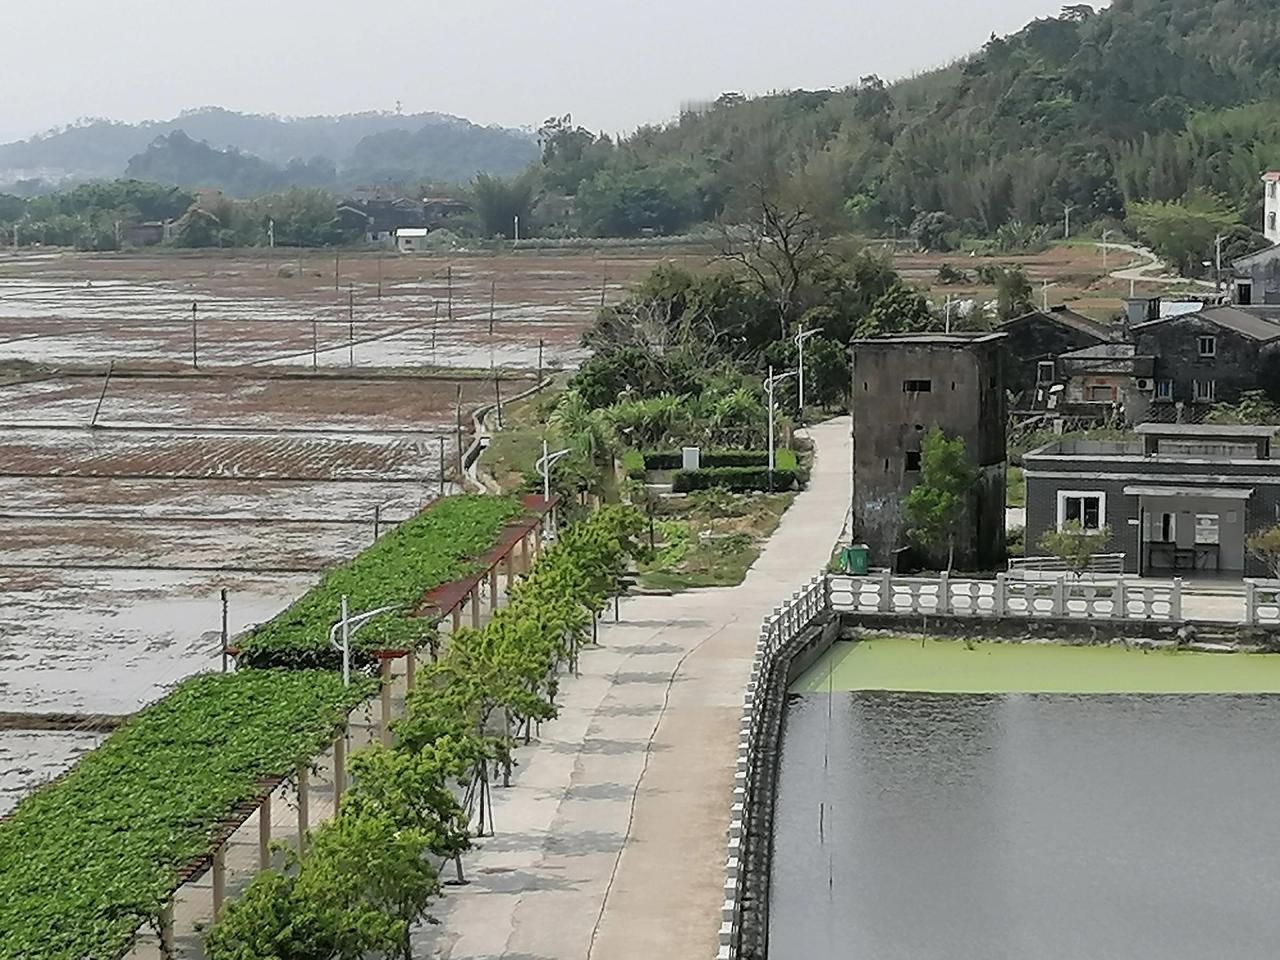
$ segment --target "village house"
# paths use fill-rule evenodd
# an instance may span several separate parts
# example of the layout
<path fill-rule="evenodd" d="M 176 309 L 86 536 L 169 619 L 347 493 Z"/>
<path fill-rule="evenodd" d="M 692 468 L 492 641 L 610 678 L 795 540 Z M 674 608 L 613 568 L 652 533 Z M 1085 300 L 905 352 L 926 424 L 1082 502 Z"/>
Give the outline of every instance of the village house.
<path fill-rule="evenodd" d="M 1007 388 L 1016 399 L 1017 408 L 1023 410 L 1045 409 L 1050 398 L 1049 392 L 1056 380 L 1055 359 L 1063 354 L 1107 343 L 1116 337 L 1119 331 L 1113 325 L 1097 321 L 1060 305 L 1046 310 L 1034 310 L 1000 324 L 998 330 L 1006 335 L 1005 379 Z"/>
<path fill-rule="evenodd" d="M 1062 530 L 1073 521 L 1087 531 L 1111 530 L 1102 552 L 1124 554 L 1124 572 L 1143 576 L 1192 575 L 1233 577 L 1268 574 L 1261 563 L 1247 554 L 1246 541 L 1251 534 L 1280 522 L 1280 460 L 1271 458 L 1275 426 L 1172 424 L 1149 423 L 1139 426 L 1133 440 L 1109 441 L 1064 437 L 1023 456 L 1026 485 L 1026 555 L 1045 556 L 1040 541 L 1047 530 Z"/>
<path fill-rule="evenodd" d="M 1101 422 L 1113 421 L 1139 422 L 1149 417 L 1154 389 L 1154 357 L 1140 354 L 1134 343 L 1105 343 L 1063 354 L 1054 362 L 1052 383 L 1044 409 L 1066 416 Z"/>
<path fill-rule="evenodd" d="M 340 204 L 337 210 L 338 220 L 343 229 L 353 231 L 360 230 L 366 243 L 374 244 L 389 244 L 394 241 L 397 230 L 402 228 L 425 227 L 427 223 L 425 208 L 422 202 L 403 198 L 391 199 L 349 199 Z"/>
<path fill-rule="evenodd" d="M 963 569 L 993 569 L 1004 562 L 1005 543 L 1006 396 L 1003 367 L 1006 337 L 1003 333 L 957 334 L 902 334 L 859 340 L 853 342 L 853 498 L 854 538 L 869 546 L 871 563 L 896 569 L 909 541 L 901 500 L 921 480 L 923 438 L 932 427 L 964 440 L 966 454 L 980 475 L 971 495 L 966 523 L 956 545 L 956 564 Z"/>

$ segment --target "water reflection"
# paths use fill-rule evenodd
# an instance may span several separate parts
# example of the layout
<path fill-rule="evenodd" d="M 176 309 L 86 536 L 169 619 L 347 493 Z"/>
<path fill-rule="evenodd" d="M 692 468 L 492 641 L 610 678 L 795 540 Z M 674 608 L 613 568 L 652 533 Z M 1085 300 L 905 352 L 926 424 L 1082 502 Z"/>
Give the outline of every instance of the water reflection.
<path fill-rule="evenodd" d="M 1280 917 L 1274 907 L 1280 888 L 1280 816 L 1273 799 L 1280 791 L 1275 745 L 1280 728 L 1280 698 L 1266 695 L 958 695 L 860 692 L 793 695 L 788 708 L 777 811 L 771 910 L 771 956 L 778 959 L 848 957 L 902 960 L 1070 960 L 1113 957 L 1250 958 L 1272 955 L 1280 937 Z"/>

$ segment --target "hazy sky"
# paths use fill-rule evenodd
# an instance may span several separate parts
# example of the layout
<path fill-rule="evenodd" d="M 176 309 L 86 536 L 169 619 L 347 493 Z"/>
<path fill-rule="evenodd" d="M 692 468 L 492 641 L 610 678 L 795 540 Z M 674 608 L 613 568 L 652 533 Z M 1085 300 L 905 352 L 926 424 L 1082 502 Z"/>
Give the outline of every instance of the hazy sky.
<path fill-rule="evenodd" d="M 978 47 L 992 32 L 1009 33 L 1034 17 L 1058 12 L 1062 0 L 515 0 L 4 0 L 4 51 L 0 60 L 0 138 L 12 139 L 87 115 L 129 120 L 166 118 L 187 107 L 215 104 L 238 110 L 296 115 L 394 108 L 398 99 L 406 111 L 439 110 L 486 123 L 534 127 L 551 114 L 572 112 L 576 121 L 611 133 L 674 117 L 683 102 L 713 99 L 723 91 L 763 92 L 778 88 L 842 86 L 870 72 L 891 78 L 933 66 Z"/>

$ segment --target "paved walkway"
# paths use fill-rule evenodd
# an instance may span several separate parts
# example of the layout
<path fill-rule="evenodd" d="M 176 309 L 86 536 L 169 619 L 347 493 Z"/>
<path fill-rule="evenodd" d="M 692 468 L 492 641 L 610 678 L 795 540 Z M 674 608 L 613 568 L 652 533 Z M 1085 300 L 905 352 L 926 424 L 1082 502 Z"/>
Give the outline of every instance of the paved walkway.
<path fill-rule="evenodd" d="M 581 676 L 562 681 L 560 717 L 543 728 L 539 742 L 518 752 L 518 766 L 511 788 L 493 788 L 496 833 L 465 859 L 470 885 L 451 889 L 436 911 L 442 923 L 415 931 L 415 956 L 464 960 L 612 960 L 714 957 L 722 896 L 723 862 L 742 697 L 761 620 L 772 608 L 826 565 L 845 520 L 851 497 L 851 420 L 842 418 L 812 428 L 817 454 L 810 488 L 798 497 L 742 585 L 665 597 L 634 597 L 622 602 L 620 623 L 604 623 L 599 646 L 584 653 Z"/>

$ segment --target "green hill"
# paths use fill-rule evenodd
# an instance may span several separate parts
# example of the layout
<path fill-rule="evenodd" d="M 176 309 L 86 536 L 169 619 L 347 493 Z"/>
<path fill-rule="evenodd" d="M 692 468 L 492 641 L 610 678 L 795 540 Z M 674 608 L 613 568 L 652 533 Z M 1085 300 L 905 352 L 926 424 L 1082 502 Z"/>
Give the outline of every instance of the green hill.
<path fill-rule="evenodd" d="M 1059 17 L 1036 20 L 1015 35 L 993 39 L 978 53 L 943 69 L 888 86 L 873 76 L 839 92 L 794 91 L 750 100 L 731 94 L 664 127 L 643 128 L 616 145 L 560 122 L 552 130 L 543 172 L 551 188 L 579 196 L 584 226 L 628 220 L 612 208 L 644 202 L 665 217 L 638 226 L 673 230 L 732 205 L 736 187 L 769 172 L 795 178 L 865 230 L 907 229 L 924 214 L 940 212 L 961 231 L 990 235 L 1003 228 L 1061 224 L 1066 203 L 1080 220 L 1123 217 L 1128 203 L 1179 199 L 1202 190 L 1218 195 L 1236 218 L 1258 223 L 1258 174 L 1280 158 L 1280 0 L 1119 0 L 1097 14 L 1087 5 L 1068 6 Z"/>

